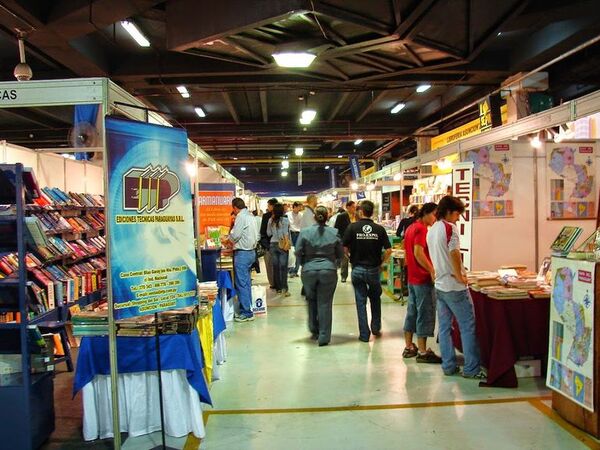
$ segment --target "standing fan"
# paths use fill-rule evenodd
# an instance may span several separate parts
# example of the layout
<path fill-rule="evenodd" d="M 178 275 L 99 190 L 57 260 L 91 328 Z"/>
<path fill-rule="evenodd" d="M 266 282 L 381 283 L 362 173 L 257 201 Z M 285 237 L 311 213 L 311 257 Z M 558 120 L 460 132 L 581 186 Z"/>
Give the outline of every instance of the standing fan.
<path fill-rule="evenodd" d="M 88 122 L 82 121 L 76 123 L 69 132 L 68 139 L 72 147 L 84 150 L 87 148 L 93 148 L 97 147 L 100 139 L 99 133 L 96 127 Z M 94 158 L 96 152 L 86 152 L 88 161 Z"/>

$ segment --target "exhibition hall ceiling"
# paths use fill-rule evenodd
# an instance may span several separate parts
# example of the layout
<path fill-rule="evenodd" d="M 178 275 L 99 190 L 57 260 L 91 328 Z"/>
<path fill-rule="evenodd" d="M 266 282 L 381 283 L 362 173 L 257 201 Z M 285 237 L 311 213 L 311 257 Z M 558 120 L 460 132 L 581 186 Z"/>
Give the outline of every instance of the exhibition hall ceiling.
<path fill-rule="evenodd" d="M 281 160 L 302 146 L 304 190 L 317 190 L 328 186 L 325 165 L 346 169 L 350 153 L 368 160 L 380 155 L 389 160 L 414 156 L 415 137 L 437 134 L 477 117 L 476 106 L 425 130 L 421 129 L 498 89 L 508 77 L 531 70 L 600 35 L 600 11 L 596 1 L 518 0 L 247 0 L 134 0 L 59 0 L 51 2 L 8 0 L 0 2 L 0 79 L 13 80 L 13 69 L 18 62 L 17 29 L 25 33 L 27 58 L 35 79 L 107 76 L 155 109 L 163 112 L 173 125 L 187 128 L 189 137 L 246 183 L 258 183 L 263 188 L 296 184 L 294 162 L 287 180 L 281 177 Z M 70 125 L 64 114 L 50 111 L 0 111 L 0 128 L 8 139 L 24 145 L 57 147 L 66 144 Z M 600 46 L 595 44 L 548 67 L 551 96 L 555 104 L 597 89 L 600 82 Z M 287 68 L 277 65 L 272 54 L 304 51 L 316 56 L 307 68 Z M 122 24 L 126 19 L 148 40 L 148 47 L 139 46 Z M 313 121 L 306 126 L 298 121 L 306 108 L 317 112 Z M 190 96 L 182 97 L 180 86 L 185 86 Z"/>

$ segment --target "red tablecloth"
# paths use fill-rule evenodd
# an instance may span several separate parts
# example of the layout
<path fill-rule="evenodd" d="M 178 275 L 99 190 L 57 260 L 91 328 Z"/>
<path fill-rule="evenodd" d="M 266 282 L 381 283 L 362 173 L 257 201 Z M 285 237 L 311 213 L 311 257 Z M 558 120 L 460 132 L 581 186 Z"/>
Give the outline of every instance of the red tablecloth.
<path fill-rule="evenodd" d="M 505 300 L 490 299 L 487 295 L 470 290 L 474 305 L 476 320 L 476 331 L 481 351 L 482 365 L 488 369 L 487 383 L 481 383 L 482 386 L 507 387 L 517 387 L 518 384 L 514 366 L 518 358 L 530 356 L 541 359 L 543 369 L 546 363 L 548 347 L 550 303 L 549 299 Z M 455 321 L 453 328 L 453 340 L 456 348 L 462 349 L 458 327 Z"/>

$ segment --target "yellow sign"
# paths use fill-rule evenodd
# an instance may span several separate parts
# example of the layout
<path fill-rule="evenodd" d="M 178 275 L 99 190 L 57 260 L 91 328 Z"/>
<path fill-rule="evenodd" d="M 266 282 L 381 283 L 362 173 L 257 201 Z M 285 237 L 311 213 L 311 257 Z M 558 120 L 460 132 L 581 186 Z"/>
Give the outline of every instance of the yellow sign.
<path fill-rule="evenodd" d="M 488 96 L 486 99 L 479 104 L 479 115 L 480 127 L 481 131 L 486 131 L 492 127 L 492 117 L 490 105 L 490 100 Z"/>
<path fill-rule="evenodd" d="M 482 122 L 481 117 L 477 119 L 443 134 L 436 136 L 431 139 L 431 150 L 437 149 L 462 139 L 480 134 L 483 131 L 487 131 L 484 129 L 482 130 Z M 502 124 L 506 124 L 507 109 L 507 105 L 501 106 Z M 488 120 L 491 122 L 491 112 Z"/>

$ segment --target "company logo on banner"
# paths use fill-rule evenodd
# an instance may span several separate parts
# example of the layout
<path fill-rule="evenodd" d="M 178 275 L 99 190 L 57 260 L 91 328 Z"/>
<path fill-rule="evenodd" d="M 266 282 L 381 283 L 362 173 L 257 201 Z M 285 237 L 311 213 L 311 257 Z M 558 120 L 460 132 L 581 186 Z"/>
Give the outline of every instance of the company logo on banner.
<path fill-rule="evenodd" d="M 112 289 L 111 293 L 116 319 L 125 318 L 194 305 L 197 301 L 196 288 L 196 269 L 194 240 L 192 198 L 181 190 L 181 180 L 189 179 L 185 167 L 187 159 L 187 133 L 179 129 L 108 117 L 106 121 L 107 145 L 108 197 L 107 219 L 110 229 L 108 236 L 109 275 Z"/>
<path fill-rule="evenodd" d="M 456 224 L 459 232 L 463 264 L 467 270 L 471 270 L 472 264 L 472 210 L 473 188 L 473 173 L 474 167 L 472 162 L 454 163 L 452 173 L 452 189 L 453 195 L 461 200 L 465 206 L 465 210 Z"/>

